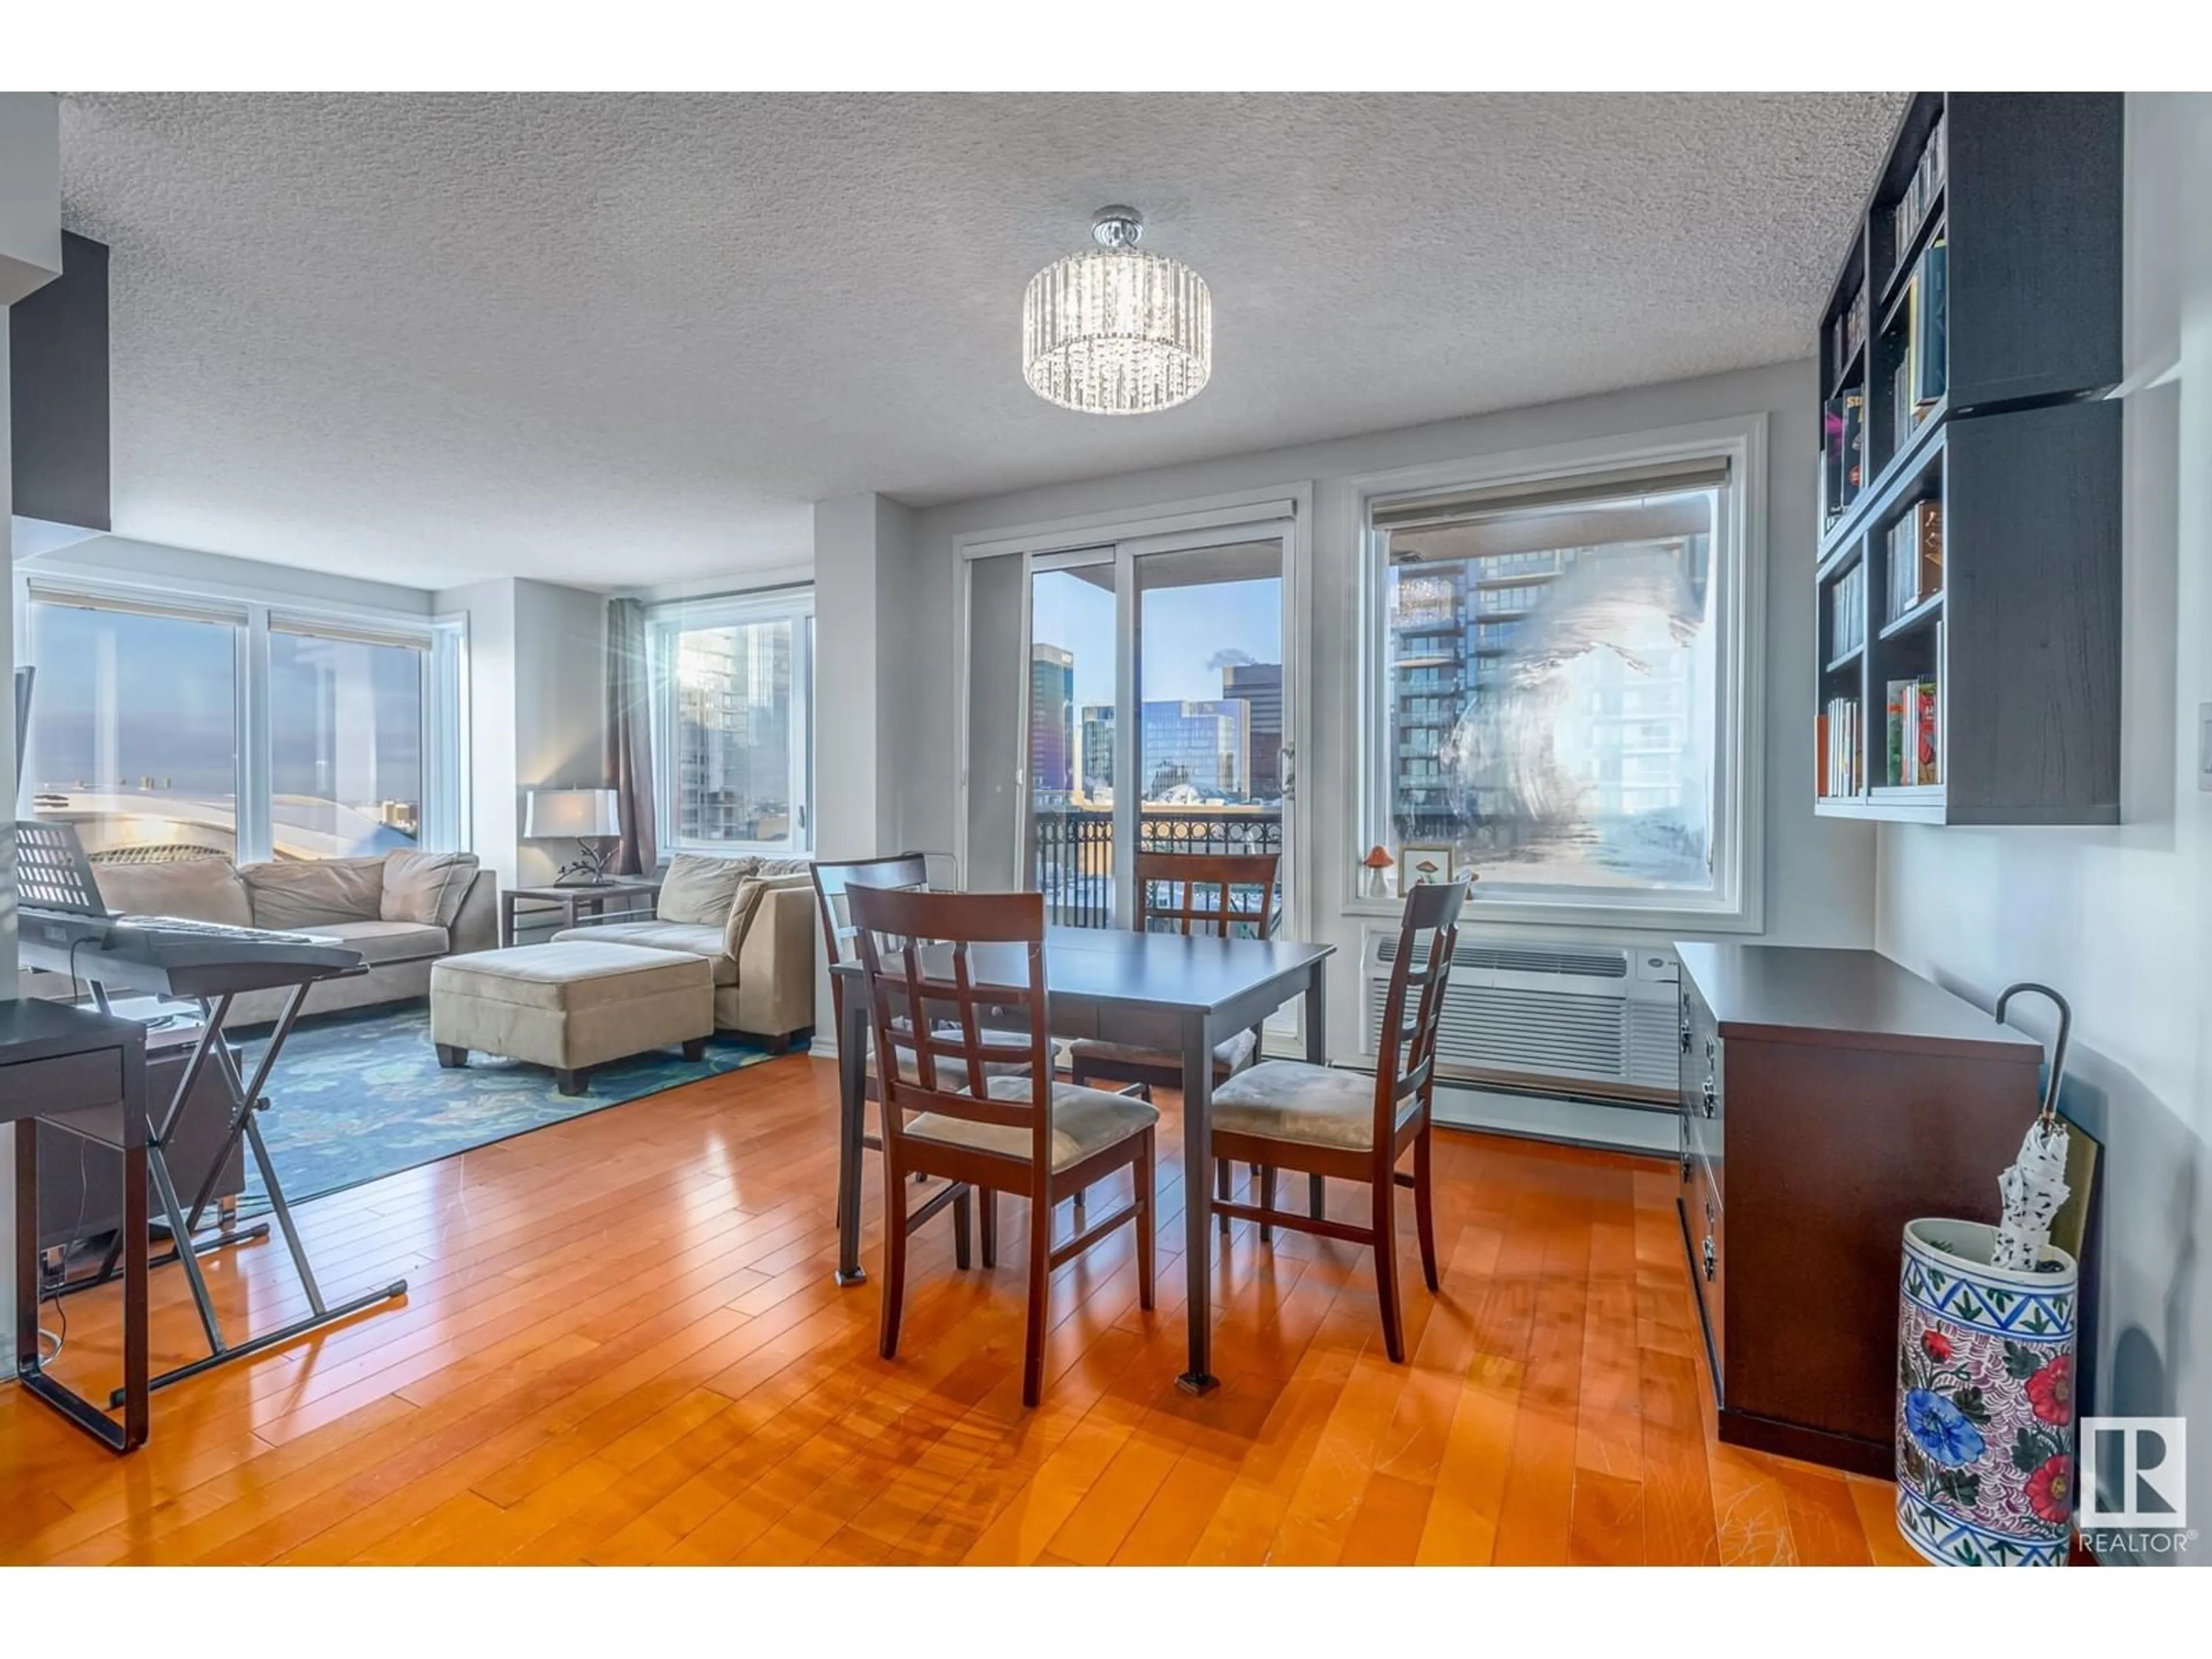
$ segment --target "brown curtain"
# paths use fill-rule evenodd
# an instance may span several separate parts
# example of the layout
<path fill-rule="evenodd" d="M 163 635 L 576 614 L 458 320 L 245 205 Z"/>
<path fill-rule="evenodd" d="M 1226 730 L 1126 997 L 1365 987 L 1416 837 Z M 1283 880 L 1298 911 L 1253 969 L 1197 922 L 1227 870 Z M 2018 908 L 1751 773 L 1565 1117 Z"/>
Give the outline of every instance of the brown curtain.
<path fill-rule="evenodd" d="M 617 874 L 638 875 L 653 872 L 658 860 L 651 732 L 653 693 L 647 647 L 647 618 L 642 602 L 620 598 L 611 602 L 608 619 L 608 668 L 607 774 L 617 793 L 620 840 L 611 869 Z"/>

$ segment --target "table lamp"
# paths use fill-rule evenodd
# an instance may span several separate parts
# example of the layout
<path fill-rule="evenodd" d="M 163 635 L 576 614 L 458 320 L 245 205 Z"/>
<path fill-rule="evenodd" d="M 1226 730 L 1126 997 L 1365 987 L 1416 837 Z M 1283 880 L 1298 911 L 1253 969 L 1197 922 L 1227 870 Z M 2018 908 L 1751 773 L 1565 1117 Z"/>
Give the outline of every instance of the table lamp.
<path fill-rule="evenodd" d="M 620 836 L 617 791 L 602 787 L 544 787 L 527 792 L 524 838 L 532 840 L 573 839 L 579 844 L 580 857 L 559 867 L 556 884 L 608 885 L 605 866 L 610 850 L 599 843 Z"/>

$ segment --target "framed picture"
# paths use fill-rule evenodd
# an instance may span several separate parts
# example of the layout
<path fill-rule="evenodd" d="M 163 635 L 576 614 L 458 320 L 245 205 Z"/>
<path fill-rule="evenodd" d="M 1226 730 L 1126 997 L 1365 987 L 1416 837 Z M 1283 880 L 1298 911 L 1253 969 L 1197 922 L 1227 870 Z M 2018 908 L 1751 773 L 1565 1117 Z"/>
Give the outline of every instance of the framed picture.
<path fill-rule="evenodd" d="M 1402 844 L 1397 853 L 1397 887 L 1401 896 L 1417 886 L 1449 883 L 1456 878 L 1455 855 L 1451 844 Z"/>

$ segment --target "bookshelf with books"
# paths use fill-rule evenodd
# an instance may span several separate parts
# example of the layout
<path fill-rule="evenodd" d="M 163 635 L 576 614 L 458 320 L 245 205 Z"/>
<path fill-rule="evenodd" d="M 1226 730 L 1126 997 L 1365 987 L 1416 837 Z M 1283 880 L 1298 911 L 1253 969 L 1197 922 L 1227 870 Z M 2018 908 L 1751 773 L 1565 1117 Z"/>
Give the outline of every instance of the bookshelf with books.
<path fill-rule="evenodd" d="M 2120 406 L 2104 396 L 2119 379 L 2122 101 L 2118 94 L 1917 94 L 1910 101 L 1822 316 L 1818 346 L 1821 404 L 1815 730 L 1816 811 L 1825 816 L 1989 824 L 2118 821 Z"/>

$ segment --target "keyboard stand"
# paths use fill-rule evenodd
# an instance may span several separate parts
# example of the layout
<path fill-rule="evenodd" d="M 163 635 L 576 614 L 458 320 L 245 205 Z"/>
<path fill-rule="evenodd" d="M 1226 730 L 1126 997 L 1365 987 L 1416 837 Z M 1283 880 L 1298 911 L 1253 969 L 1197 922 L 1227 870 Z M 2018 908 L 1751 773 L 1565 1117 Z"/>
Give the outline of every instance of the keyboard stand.
<path fill-rule="evenodd" d="M 210 1353 L 149 1378 L 149 1390 L 158 1390 L 232 1361 L 268 1350 L 406 1294 L 407 1282 L 402 1279 L 334 1305 L 325 1303 L 255 1116 L 270 1104 L 262 1091 L 313 986 L 314 981 L 292 988 L 249 1081 L 244 1079 L 221 1031 L 234 1000 L 232 994 L 198 999 L 204 1024 L 161 1125 L 148 1137 L 147 1169 L 175 1249 L 166 1260 L 182 1263 Z M 260 1171 L 271 1210 L 308 1299 L 311 1313 L 277 1328 L 234 1344 L 225 1337 L 199 1259 L 202 1254 L 268 1235 L 267 1224 L 223 1231 L 204 1241 L 195 1237 L 225 1161 L 242 1139 Z M 182 1203 L 164 1155 L 167 1139 L 204 1068 L 211 1063 L 234 1103 L 230 1127 L 188 1212 Z M 95 981 L 95 998 L 105 1010 L 107 998 Z"/>
<path fill-rule="evenodd" d="M 220 1202 L 216 1236 L 191 1239 L 191 1249 L 199 1255 L 266 1237 L 271 1230 L 265 1219 L 241 1227 L 238 1224 L 234 1195 Z M 45 1291 L 48 1301 L 72 1297 L 112 1282 L 118 1273 L 125 1245 L 126 1232 L 119 1228 L 109 1244 L 96 1271 L 64 1280 Z M 173 1096 L 165 1116 L 153 1130 L 165 1146 L 168 1144 L 191 1091 L 194 1073 L 186 1074 L 180 1090 Z M 185 1242 L 172 1235 L 168 1250 L 149 1257 L 149 1270 L 178 1262 Z M 104 988 L 95 981 L 91 988 L 96 1006 L 103 1012 L 112 1012 Z M 56 1278 L 61 1278 L 66 1253 L 64 1247 L 52 1253 L 57 1265 L 51 1270 Z M 169 1218 L 164 1214 L 154 1217 L 153 1224 L 167 1235 L 173 1232 Z M 228 1158 L 228 1141 L 212 1167 L 219 1174 Z M 193 1216 L 195 1234 L 198 1225 L 197 1209 Z"/>

